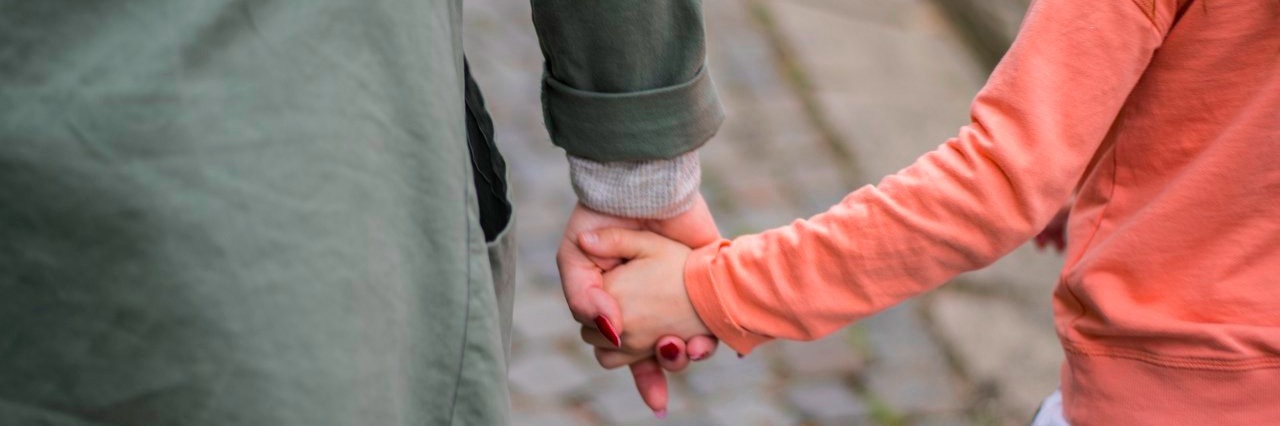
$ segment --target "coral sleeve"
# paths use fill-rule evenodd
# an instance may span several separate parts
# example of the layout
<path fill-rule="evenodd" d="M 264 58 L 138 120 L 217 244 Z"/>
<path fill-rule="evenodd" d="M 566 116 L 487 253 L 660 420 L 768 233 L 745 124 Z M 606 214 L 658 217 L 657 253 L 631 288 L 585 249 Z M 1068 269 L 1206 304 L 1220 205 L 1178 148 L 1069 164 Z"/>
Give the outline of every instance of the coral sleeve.
<path fill-rule="evenodd" d="M 811 340 L 941 284 L 960 273 L 988 265 L 1026 241 L 1050 220 L 1083 173 L 1163 38 L 1160 30 L 1140 7 L 1127 0 L 1084 2 L 1068 0 L 1037 0 L 1030 9 L 1016 41 L 971 106 L 971 121 L 953 138 L 874 186 L 861 187 L 824 213 L 789 225 L 696 249 L 685 265 L 685 283 L 698 314 L 716 335 L 741 354 L 772 338 Z"/>

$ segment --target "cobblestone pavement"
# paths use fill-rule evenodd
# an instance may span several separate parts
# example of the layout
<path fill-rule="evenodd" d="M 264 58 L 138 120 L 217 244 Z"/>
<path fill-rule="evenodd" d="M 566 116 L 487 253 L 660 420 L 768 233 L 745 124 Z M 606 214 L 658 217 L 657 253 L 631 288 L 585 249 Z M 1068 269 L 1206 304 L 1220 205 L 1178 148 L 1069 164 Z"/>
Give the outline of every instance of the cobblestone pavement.
<path fill-rule="evenodd" d="M 985 65 L 934 0 L 704 0 L 711 70 L 728 114 L 719 134 L 702 151 L 705 194 L 725 236 L 754 232 L 822 212 L 855 188 L 891 174 L 954 134 L 967 120 L 967 105 L 985 78 Z M 671 416 L 662 424 L 691 425 L 859 424 L 920 425 L 1026 424 L 1040 399 L 1055 388 L 1061 353 L 1052 329 L 1049 297 L 1061 260 L 1024 247 L 987 269 L 962 276 L 940 290 L 888 310 L 816 342 L 773 342 L 743 360 L 724 353 L 673 377 Z M 526 0 L 466 0 L 465 48 L 494 116 L 498 143 L 508 159 L 516 206 L 520 258 L 510 381 L 515 425 L 651 424 L 657 422 L 638 398 L 626 370 L 604 371 L 594 363 L 563 303 L 553 257 L 565 219 L 573 202 L 563 153 L 550 143 L 541 122 L 539 83 L 542 61 Z"/>

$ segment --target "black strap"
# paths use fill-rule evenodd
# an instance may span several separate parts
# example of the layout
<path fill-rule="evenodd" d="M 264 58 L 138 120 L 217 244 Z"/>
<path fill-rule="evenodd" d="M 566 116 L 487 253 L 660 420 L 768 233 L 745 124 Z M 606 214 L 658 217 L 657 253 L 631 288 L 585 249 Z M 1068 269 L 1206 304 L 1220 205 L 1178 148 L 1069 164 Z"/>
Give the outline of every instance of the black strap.
<path fill-rule="evenodd" d="M 485 108 L 483 98 L 469 71 L 469 65 L 464 58 L 465 96 L 467 139 L 473 171 L 474 184 L 479 202 L 481 224 L 487 242 L 492 242 L 505 227 L 511 218 L 512 207 L 507 197 L 507 183 L 505 179 L 506 163 L 493 141 L 494 128 L 491 119 Z"/>

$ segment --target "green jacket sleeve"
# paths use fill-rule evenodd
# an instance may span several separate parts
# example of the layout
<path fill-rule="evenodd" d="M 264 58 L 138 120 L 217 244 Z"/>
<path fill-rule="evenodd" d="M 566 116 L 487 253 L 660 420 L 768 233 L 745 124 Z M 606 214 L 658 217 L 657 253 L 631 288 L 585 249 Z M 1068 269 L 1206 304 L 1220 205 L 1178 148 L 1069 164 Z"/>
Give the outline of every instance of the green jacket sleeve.
<path fill-rule="evenodd" d="M 533 19 L 546 62 L 542 90 L 544 119 L 552 141 L 573 156 L 604 162 L 671 158 L 698 148 L 715 133 L 724 117 L 715 89 L 705 68 L 705 40 L 700 0 L 532 0 Z"/>

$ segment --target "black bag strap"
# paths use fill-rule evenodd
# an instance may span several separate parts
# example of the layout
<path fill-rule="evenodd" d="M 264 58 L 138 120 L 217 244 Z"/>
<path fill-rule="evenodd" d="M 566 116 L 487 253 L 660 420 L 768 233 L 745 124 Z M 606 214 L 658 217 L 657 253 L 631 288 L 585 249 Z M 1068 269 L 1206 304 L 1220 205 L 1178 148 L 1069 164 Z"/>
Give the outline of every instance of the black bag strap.
<path fill-rule="evenodd" d="M 507 225 L 511 218 L 512 206 L 507 197 L 507 183 L 505 179 L 506 164 L 494 142 L 494 128 L 480 92 L 470 73 L 469 66 L 464 57 L 465 97 L 467 140 L 473 171 L 474 183 L 480 207 L 480 219 L 486 242 L 492 242 Z"/>

